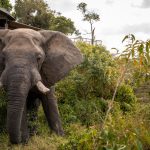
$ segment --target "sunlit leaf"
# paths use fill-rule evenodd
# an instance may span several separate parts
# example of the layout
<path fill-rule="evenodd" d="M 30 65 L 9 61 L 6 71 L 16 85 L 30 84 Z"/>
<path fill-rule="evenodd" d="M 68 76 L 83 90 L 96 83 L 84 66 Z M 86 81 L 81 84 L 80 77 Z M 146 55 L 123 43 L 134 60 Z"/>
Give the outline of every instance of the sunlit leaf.
<path fill-rule="evenodd" d="M 150 49 L 149 51 L 150 47 L 150 41 L 149 41 L 147 42 L 146 43 L 146 56 L 149 63 L 150 63 Z"/>
<path fill-rule="evenodd" d="M 131 53 L 128 53 L 127 58 L 128 60 L 130 57 Z"/>
<path fill-rule="evenodd" d="M 149 63 L 150 63 L 150 57 L 149 53 L 146 53 L 146 57 Z"/>
<path fill-rule="evenodd" d="M 143 57 L 140 57 L 140 61 L 139 62 L 141 66 L 143 63 Z"/>
<path fill-rule="evenodd" d="M 132 53 L 132 57 L 134 57 L 135 53 L 134 52 L 134 48 L 132 48 L 131 53 Z"/>
<path fill-rule="evenodd" d="M 150 46 L 149 48 L 149 44 L 150 43 L 146 42 L 146 52 L 149 53 L 149 50 Z"/>
<path fill-rule="evenodd" d="M 123 53 L 128 52 L 129 52 L 129 49 L 127 47 L 123 52 Z"/>
<path fill-rule="evenodd" d="M 134 59 L 133 63 L 134 61 L 134 65 L 137 65 L 138 63 L 136 59 Z"/>

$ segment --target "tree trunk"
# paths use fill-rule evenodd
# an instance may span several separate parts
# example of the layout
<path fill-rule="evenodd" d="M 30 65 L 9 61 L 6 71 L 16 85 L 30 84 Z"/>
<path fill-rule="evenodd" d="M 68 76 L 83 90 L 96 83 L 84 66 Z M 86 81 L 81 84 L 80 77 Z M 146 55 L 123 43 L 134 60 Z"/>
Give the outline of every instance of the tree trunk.
<path fill-rule="evenodd" d="M 94 38 L 95 40 L 94 35 L 95 27 L 93 30 L 93 26 L 92 22 L 90 22 L 91 30 L 91 45 L 94 45 Z"/>

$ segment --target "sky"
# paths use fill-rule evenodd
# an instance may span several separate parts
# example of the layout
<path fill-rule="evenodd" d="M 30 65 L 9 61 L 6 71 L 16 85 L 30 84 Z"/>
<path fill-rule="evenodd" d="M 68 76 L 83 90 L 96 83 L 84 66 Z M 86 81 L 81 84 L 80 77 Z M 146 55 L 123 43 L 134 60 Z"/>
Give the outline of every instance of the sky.
<path fill-rule="evenodd" d="M 93 11 L 100 15 L 100 21 L 94 24 L 95 28 L 95 33 L 97 41 L 98 40 L 102 40 L 103 46 L 104 44 L 109 51 L 112 48 L 116 48 L 123 51 L 123 47 L 122 40 L 126 34 L 134 34 L 137 39 L 145 40 L 150 39 L 150 0 L 46 0 L 46 1 L 51 9 L 61 13 L 62 15 L 66 17 L 71 18 L 72 21 L 74 21 L 75 27 L 82 33 L 83 37 L 88 38 L 89 36 L 90 35 L 86 34 L 90 32 L 90 27 L 89 23 L 82 20 L 83 18 L 82 14 L 78 9 L 77 11 L 77 6 L 80 2 L 84 2 L 87 4 L 87 8 L 91 11 Z M 13 5 L 15 0 L 9 0 L 13 3 Z"/>

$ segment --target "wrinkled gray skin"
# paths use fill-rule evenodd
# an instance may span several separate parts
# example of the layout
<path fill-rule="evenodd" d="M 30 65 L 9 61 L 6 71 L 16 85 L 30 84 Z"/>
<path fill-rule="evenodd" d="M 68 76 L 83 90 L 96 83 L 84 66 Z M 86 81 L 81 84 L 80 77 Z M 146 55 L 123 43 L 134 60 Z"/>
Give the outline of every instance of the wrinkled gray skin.
<path fill-rule="evenodd" d="M 56 100 L 54 96 L 54 90 L 53 85 L 60 80 L 65 77 L 72 68 L 76 65 L 81 63 L 82 59 L 80 52 L 67 37 L 63 34 L 58 32 L 48 31 L 39 31 L 39 32 L 29 29 L 3 30 L 3 28 L 0 32 L 0 83 L 6 91 L 8 95 L 7 118 L 7 126 L 9 137 L 11 143 L 16 144 L 23 142 L 27 142 L 29 136 L 29 132 L 27 122 L 27 110 L 31 108 L 33 109 L 37 99 L 40 99 L 50 128 L 59 135 L 63 135 L 64 134 L 57 106 Z M 50 87 L 50 91 L 42 92 L 37 88 L 37 84 L 40 80 L 45 87 Z"/>

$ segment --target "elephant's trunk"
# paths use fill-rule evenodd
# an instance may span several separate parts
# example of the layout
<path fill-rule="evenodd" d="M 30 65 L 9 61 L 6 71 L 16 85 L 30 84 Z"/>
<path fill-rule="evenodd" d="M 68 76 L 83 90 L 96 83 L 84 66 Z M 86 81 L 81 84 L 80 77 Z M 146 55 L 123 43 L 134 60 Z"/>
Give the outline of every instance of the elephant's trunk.
<path fill-rule="evenodd" d="M 7 126 L 10 139 L 11 143 L 12 143 L 16 144 L 21 142 L 21 123 L 23 116 L 23 112 L 25 109 L 26 105 L 26 101 L 29 91 L 33 86 L 37 86 L 38 90 L 45 94 L 50 91 L 49 90 L 49 89 L 44 86 L 41 81 L 41 77 L 40 74 L 36 68 L 33 69 L 29 71 L 30 70 L 26 67 L 20 67 L 19 65 L 15 65 L 10 68 L 6 69 L 2 74 L 0 83 L 2 83 L 8 94 L 8 98 L 7 117 Z"/>
<path fill-rule="evenodd" d="M 9 78 L 9 84 L 7 88 L 8 96 L 8 101 L 7 118 L 7 126 L 10 139 L 11 143 L 12 143 L 16 144 L 21 142 L 21 123 L 22 117 L 26 102 L 26 100 L 31 84 L 30 85 L 30 80 L 26 75 L 26 78 L 24 74 L 22 75 L 17 75 L 15 74 L 10 77 L 12 78 Z"/>

